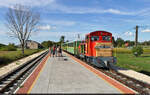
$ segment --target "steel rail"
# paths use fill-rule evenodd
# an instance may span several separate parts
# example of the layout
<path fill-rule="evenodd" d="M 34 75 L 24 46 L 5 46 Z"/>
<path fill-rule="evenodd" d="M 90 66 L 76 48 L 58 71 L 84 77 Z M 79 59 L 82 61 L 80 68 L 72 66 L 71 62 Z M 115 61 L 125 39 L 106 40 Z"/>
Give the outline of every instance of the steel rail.
<path fill-rule="evenodd" d="M 20 87 L 20 85 L 23 81 L 34 69 L 42 60 L 48 53 L 48 51 L 45 51 L 45 52 L 34 58 L 21 65 L 15 69 L 10 72 L 9 72 L 6 74 L 0 77 L 0 93 L 12 94 L 19 85 Z"/>

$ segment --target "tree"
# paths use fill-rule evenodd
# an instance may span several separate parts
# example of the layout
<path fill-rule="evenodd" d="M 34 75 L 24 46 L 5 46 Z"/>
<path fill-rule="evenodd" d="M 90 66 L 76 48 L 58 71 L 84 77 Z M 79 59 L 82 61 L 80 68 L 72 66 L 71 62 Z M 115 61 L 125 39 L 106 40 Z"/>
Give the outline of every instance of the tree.
<path fill-rule="evenodd" d="M 22 50 L 22 54 L 24 55 L 24 50 L 26 41 L 28 40 L 31 35 L 31 32 L 33 32 L 37 31 L 37 24 L 38 24 L 40 19 L 40 15 L 32 11 L 31 9 L 21 5 L 16 5 L 12 8 L 9 8 L 6 14 L 6 27 L 9 28 L 10 31 L 9 34 L 12 38 L 13 37 L 18 38 L 20 42 Z"/>
<path fill-rule="evenodd" d="M 14 43 L 9 43 L 8 45 L 1 48 L 2 51 L 16 51 L 17 49 L 17 48 Z"/>
<path fill-rule="evenodd" d="M 44 41 L 41 43 L 43 47 L 47 48 L 51 47 L 54 43 L 55 42 L 49 41 Z"/>
<path fill-rule="evenodd" d="M 61 44 L 64 43 L 65 36 L 61 36 L 60 38 L 60 42 Z"/>
<path fill-rule="evenodd" d="M 138 47 L 133 47 L 132 49 L 132 53 L 137 57 L 141 55 L 142 53 L 143 55 L 143 48 L 140 46 L 136 46 Z"/>
<path fill-rule="evenodd" d="M 117 38 L 116 43 L 118 47 L 122 47 L 124 43 L 124 40 L 121 38 Z"/>
<path fill-rule="evenodd" d="M 6 46 L 6 45 L 0 43 L 0 48 Z"/>
<path fill-rule="evenodd" d="M 115 48 L 116 46 L 116 42 L 113 36 L 112 37 L 112 43 Z"/>
<path fill-rule="evenodd" d="M 127 40 L 124 42 L 130 44 L 127 46 L 134 46 L 135 42 L 133 41 Z"/>
<path fill-rule="evenodd" d="M 69 42 L 69 40 L 68 40 L 65 42 Z"/>

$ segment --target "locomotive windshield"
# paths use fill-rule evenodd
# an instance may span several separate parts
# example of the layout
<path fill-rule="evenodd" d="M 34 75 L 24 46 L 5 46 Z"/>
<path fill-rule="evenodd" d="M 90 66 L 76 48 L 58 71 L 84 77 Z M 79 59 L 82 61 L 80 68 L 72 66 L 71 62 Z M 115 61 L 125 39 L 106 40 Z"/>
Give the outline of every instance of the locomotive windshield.
<path fill-rule="evenodd" d="M 99 40 L 99 36 L 92 36 L 91 39 L 91 41 L 98 41 Z"/>
<path fill-rule="evenodd" d="M 110 36 L 103 36 L 102 39 L 104 41 L 110 41 L 111 40 Z"/>

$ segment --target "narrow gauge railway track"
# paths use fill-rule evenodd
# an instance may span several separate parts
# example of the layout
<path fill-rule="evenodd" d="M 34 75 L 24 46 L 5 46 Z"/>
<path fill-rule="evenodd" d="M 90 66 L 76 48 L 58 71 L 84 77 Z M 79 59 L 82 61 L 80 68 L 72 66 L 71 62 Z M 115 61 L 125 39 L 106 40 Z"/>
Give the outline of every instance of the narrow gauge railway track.
<path fill-rule="evenodd" d="M 93 67 L 106 75 L 116 80 L 130 88 L 138 92 L 138 93 L 145 94 L 150 94 L 150 84 L 146 83 L 142 81 L 140 81 L 125 75 L 116 71 L 117 70 L 111 70 L 113 69 L 110 70 L 99 68 L 89 63 L 84 60 L 81 61 L 83 61 L 87 64 Z M 74 55 L 66 51 L 63 52 L 65 52 L 73 56 L 74 56 Z M 76 58 L 80 59 L 77 57 L 76 57 Z"/>
<path fill-rule="evenodd" d="M 30 74 L 42 60 L 48 53 L 48 51 L 47 51 L 43 53 L 35 58 L 34 58 L 23 64 L 18 67 L 10 72 L 0 77 L 0 93 L 7 94 L 13 94 L 15 90 L 19 87 L 22 87 L 20 86 L 21 84 Z"/>
<path fill-rule="evenodd" d="M 128 76 L 118 72 L 114 70 L 106 70 L 99 68 L 98 68 L 94 66 L 93 67 L 97 69 L 106 75 L 116 80 L 130 88 L 138 92 L 139 93 L 144 94 L 142 93 L 146 94 L 150 94 L 150 84 L 140 81 L 136 79 L 132 78 Z"/>

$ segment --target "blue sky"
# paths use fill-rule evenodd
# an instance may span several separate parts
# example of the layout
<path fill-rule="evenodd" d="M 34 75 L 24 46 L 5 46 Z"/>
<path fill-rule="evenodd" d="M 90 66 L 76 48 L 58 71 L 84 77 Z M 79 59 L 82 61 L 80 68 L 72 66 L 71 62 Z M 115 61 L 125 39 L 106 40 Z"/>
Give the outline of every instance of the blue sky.
<path fill-rule="evenodd" d="M 135 26 L 137 25 L 141 26 L 139 29 L 139 41 L 141 41 L 150 40 L 150 36 L 149 38 L 150 32 L 150 0 L 0 0 L 0 43 L 8 44 L 9 43 L 14 43 L 18 44 L 19 43 L 18 39 L 14 38 L 10 38 L 7 33 L 9 30 L 5 27 L 4 22 L 5 24 L 5 14 L 8 8 L 9 8 L 16 4 L 21 4 L 27 6 L 29 6 L 36 11 L 38 11 L 41 15 L 40 27 L 41 29 L 39 32 L 33 33 L 30 39 L 36 41 L 41 42 L 46 40 L 59 41 L 60 36 L 63 35 L 66 37 L 66 40 L 75 40 L 77 39 L 77 35 L 80 34 L 81 39 L 84 39 L 84 35 L 87 33 L 98 30 L 104 30 L 112 33 L 115 38 L 120 37 L 124 39 L 125 40 L 134 40 L 135 30 Z M 141 27 L 143 26 L 148 26 L 146 27 Z"/>

